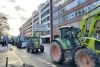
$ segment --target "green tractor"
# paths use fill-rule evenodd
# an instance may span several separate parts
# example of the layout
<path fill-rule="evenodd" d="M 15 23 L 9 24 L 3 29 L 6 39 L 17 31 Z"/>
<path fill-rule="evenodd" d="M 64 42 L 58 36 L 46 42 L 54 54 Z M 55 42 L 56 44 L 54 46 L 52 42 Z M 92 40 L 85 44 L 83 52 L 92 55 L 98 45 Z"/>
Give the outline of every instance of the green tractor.
<path fill-rule="evenodd" d="M 39 37 L 30 37 L 28 38 L 29 42 L 26 47 L 27 48 L 27 52 L 29 52 L 34 53 L 34 52 L 38 53 L 40 49 L 41 52 L 44 52 L 44 46 L 42 45 L 40 45 L 40 41 Z"/>
<path fill-rule="evenodd" d="M 68 27 L 64 26 L 59 28 L 60 32 L 60 37 L 56 39 L 51 42 L 50 54 L 53 62 L 60 63 L 64 62 L 66 60 L 67 62 L 73 60 L 74 60 L 75 63 L 77 67 L 99 67 L 100 65 L 98 65 L 100 61 L 99 56 L 100 58 L 100 38 L 99 40 L 100 34 L 100 6 L 98 6 L 98 7 L 94 9 L 94 10 L 89 13 L 88 13 L 82 18 L 80 28 L 76 27 Z"/>

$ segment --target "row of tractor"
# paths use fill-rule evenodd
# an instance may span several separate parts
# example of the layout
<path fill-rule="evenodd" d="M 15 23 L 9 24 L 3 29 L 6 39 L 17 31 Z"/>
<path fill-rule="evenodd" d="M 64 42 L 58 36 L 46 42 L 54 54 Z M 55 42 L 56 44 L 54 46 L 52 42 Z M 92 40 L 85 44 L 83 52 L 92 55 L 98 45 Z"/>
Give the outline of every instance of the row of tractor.
<path fill-rule="evenodd" d="M 34 52 L 38 53 L 40 50 L 40 52 L 44 52 L 44 46 L 42 45 L 40 45 L 40 38 L 38 37 L 33 36 L 35 37 L 27 37 L 23 36 L 19 36 L 17 37 L 12 39 L 11 44 L 17 47 L 18 48 L 26 48 L 26 51 L 29 52 L 34 53 Z"/>
<path fill-rule="evenodd" d="M 86 14 L 82 18 L 80 24 L 80 29 L 79 27 L 69 26 L 60 26 L 59 30 L 60 32 L 60 37 L 53 40 L 52 39 L 50 50 L 50 55 L 52 59 L 53 62 L 58 63 L 62 63 L 66 60 L 67 62 L 72 61 L 74 61 L 77 67 L 100 67 L 100 40 L 99 35 L 100 37 L 100 6 L 98 6 L 98 7 L 94 9 L 90 12 Z M 25 41 L 26 43 L 26 48 L 27 52 L 31 52 L 32 53 L 36 52 L 37 53 L 39 51 L 44 52 L 44 46 L 40 44 L 40 38 L 38 37 L 28 37 L 24 40 L 21 40 L 19 36 L 17 39 L 17 40 L 16 44 L 19 49 L 22 45 L 23 43 L 25 46 Z"/>

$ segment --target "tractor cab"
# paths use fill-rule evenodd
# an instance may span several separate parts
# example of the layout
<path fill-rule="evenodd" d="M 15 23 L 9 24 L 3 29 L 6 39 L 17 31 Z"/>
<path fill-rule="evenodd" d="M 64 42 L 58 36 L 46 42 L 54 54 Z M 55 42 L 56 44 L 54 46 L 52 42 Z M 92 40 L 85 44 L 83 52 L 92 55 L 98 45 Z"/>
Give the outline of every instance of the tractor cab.
<path fill-rule="evenodd" d="M 61 28 L 59 29 L 61 34 L 60 35 L 61 39 L 62 38 L 72 39 L 77 37 L 77 33 L 80 32 L 80 28 L 72 26 L 67 27 L 69 26 L 65 27 L 67 26 L 63 27 L 59 27 Z"/>
<path fill-rule="evenodd" d="M 77 45 L 79 45 L 78 37 L 77 33 L 80 32 L 80 28 L 72 26 L 64 26 L 59 28 L 61 34 L 60 35 L 61 38 L 65 41 L 66 41 L 67 44 L 69 41 L 70 45 L 68 45 L 69 48 L 73 48 Z"/>

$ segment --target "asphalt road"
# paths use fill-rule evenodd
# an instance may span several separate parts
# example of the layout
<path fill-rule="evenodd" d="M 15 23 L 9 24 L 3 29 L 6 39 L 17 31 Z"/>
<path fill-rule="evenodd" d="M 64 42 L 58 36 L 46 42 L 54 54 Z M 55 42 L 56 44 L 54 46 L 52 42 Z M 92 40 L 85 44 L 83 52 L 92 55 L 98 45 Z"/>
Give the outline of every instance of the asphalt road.
<path fill-rule="evenodd" d="M 49 45 L 45 45 L 45 49 L 44 53 L 39 53 L 41 52 L 37 53 L 32 53 L 34 54 L 26 52 L 26 49 L 19 49 L 14 46 L 12 47 L 17 56 L 18 56 L 19 60 L 25 63 L 30 64 L 35 66 L 33 67 L 75 67 L 75 64 L 73 63 L 69 63 L 65 62 L 62 64 L 57 64 L 53 63 L 50 57 L 50 50 L 49 52 L 50 46 Z"/>

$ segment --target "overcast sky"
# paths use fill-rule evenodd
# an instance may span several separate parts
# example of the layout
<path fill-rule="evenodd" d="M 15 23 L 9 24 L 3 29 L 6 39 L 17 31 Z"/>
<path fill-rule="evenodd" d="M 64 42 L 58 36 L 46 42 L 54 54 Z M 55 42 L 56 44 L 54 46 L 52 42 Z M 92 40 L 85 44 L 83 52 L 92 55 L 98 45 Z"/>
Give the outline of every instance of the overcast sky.
<path fill-rule="evenodd" d="M 19 34 L 19 28 L 26 20 L 28 18 L 31 16 L 33 11 L 36 10 L 37 10 L 37 8 L 40 3 L 43 3 L 47 0 L 0 0 L 0 12 L 2 12 L 8 15 L 9 15 L 8 22 L 10 26 L 10 28 L 11 28 L 9 33 L 12 35 L 16 35 L 15 36 Z"/>

